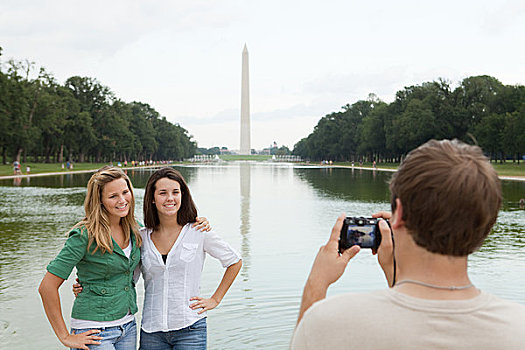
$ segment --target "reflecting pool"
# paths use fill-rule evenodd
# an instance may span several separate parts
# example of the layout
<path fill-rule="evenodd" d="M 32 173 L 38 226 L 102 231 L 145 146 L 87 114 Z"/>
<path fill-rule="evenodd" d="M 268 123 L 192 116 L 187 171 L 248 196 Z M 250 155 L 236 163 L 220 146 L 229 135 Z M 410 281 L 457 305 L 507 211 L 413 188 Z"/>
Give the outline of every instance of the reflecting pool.
<path fill-rule="evenodd" d="M 342 212 L 354 215 L 367 215 L 380 210 L 389 210 L 388 172 L 320 167 L 299 167 L 288 164 L 238 162 L 211 166 L 176 166 L 187 179 L 200 214 L 207 217 L 215 230 L 242 254 L 244 265 L 236 281 L 218 308 L 208 313 L 208 340 L 210 349 L 286 349 L 295 324 L 303 285 L 319 246 L 325 243 L 337 216 Z M 54 334 L 43 312 L 37 289 L 48 262 L 54 258 L 64 243 L 68 229 L 82 217 L 85 187 L 91 174 L 68 174 L 63 175 L 0 181 L 0 349 L 63 349 Z M 525 304 L 525 277 L 525 210 L 519 208 L 518 200 L 525 197 L 525 182 L 503 181 L 504 205 L 493 233 L 479 252 L 475 253 L 470 260 L 471 277 L 476 286 L 489 292 Z M 387 287 L 375 257 L 363 250 L 350 264 L 344 276 L 329 290 L 329 294 L 351 291 L 367 291 Z M 223 269 L 215 259 L 207 258 L 202 277 L 202 296 L 211 296 L 222 276 Z M 142 205 L 145 184 L 152 170 L 128 170 L 134 186 L 137 199 L 136 215 L 142 221 Z M 68 317 L 73 298 L 71 291 L 74 275 L 61 288 L 63 314 Z M 138 285 L 139 305 L 143 299 L 143 285 L 141 280 Z"/>

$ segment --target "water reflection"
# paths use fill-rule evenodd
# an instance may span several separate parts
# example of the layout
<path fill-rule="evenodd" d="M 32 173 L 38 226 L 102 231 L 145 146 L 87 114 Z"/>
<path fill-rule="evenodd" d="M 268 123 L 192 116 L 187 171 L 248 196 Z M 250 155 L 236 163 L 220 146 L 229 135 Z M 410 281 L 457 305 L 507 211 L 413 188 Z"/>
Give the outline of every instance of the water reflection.
<path fill-rule="evenodd" d="M 74 187 L 86 187 L 88 181 L 92 174 L 91 172 L 86 172 L 84 173 L 66 173 L 54 176 L 16 177 L 12 179 L 6 179 L 0 180 L 0 186 L 16 186 L 25 187 L 29 186 L 53 188 Z M 151 174 L 159 168 L 134 168 L 130 169 L 126 168 L 122 168 L 127 175 L 132 179 L 133 185 L 136 188 L 145 188 L 148 179 Z M 187 182 L 191 182 L 197 170 L 195 167 L 175 167 L 181 173 Z"/>
<path fill-rule="evenodd" d="M 504 196 L 503 203 L 503 210 L 520 210 L 524 209 L 523 203 L 520 206 L 520 200 L 525 201 L 525 181 L 502 181 L 502 187 Z"/>
<path fill-rule="evenodd" d="M 389 198 L 388 181 L 393 173 L 358 169 L 350 168 L 352 169 L 323 167 L 321 168 L 295 168 L 294 173 L 301 179 L 317 190 L 320 194 L 339 199 L 350 200 L 356 200 L 370 202 L 388 202 Z"/>
<path fill-rule="evenodd" d="M 522 210 L 503 210 L 499 213 L 497 222 L 495 224 L 491 233 L 487 238 L 483 246 L 480 250 L 481 253 L 492 253 L 485 256 L 488 258 L 499 258 L 503 255 L 495 253 L 507 252 L 505 253 L 519 252 L 525 250 L 525 216 Z"/>
<path fill-rule="evenodd" d="M 240 232 L 242 237 L 241 248 L 241 254 L 243 258 L 243 265 L 244 267 L 241 271 L 241 275 L 245 280 L 249 280 L 250 254 L 250 243 L 249 239 L 250 227 L 250 203 L 251 177 L 251 165 L 248 163 L 241 163 L 240 168 L 240 204 L 241 208 L 240 227 Z"/>

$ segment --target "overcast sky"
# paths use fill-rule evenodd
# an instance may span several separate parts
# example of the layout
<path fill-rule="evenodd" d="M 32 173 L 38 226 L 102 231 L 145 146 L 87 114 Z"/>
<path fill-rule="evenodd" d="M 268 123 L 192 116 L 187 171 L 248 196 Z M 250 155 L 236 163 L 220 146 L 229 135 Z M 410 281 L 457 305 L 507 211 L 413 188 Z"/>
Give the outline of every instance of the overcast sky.
<path fill-rule="evenodd" d="M 136 1 L 70 1 L 3 0 L 0 4 L 0 45 L 3 49 L 3 59 L 29 59 L 46 68 L 62 83 L 69 77 L 75 75 L 94 77 L 125 101 L 141 101 L 149 104 L 169 120 L 185 127 L 201 147 L 226 146 L 231 149 L 239 149 L 241 68 L 242 50 L 246 42 L 250 57 L 250 79 L 252 148 L 261 149 L 274 142 L 292 148 L 297 141 L 311 133 L 320 118 L 373 93 L 386 102 L 393 101 L 395 92 L 407 86 L 443 78 L 450 80 L 454 85 L 465 77 L 484 74 L 494 76 L 505 84 L 525 84 L 525 0 L 358 1 L 309 0 Z"/>

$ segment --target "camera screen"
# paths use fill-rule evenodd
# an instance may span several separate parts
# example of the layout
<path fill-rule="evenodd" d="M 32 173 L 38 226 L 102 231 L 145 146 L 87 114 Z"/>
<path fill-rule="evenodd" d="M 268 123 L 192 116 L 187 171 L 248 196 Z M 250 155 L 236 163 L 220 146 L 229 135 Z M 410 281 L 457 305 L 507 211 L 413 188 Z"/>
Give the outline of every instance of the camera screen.
<path fill-rule="evenodd" d="M 347 233 L 348 243 L 351 245 L 358 245 L 365 248 L 370 248 L 374 246 L 376 237 L 374 236 L 376 235 L 375 230 L 375 226 L 368 226 L 370 225 L 363 226 L 349 225 Z"/>

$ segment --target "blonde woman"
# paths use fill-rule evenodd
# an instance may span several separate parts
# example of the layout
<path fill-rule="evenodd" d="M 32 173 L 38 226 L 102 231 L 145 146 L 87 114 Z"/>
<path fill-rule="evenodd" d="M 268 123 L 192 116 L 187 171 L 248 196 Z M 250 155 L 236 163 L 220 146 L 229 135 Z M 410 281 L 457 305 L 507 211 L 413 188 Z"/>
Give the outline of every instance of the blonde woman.
<path fill-rule="evenodd" d="M 85 204 L 85 217 L 73 227 L 63 248 L 58 255 L 47 267 L 47 272 L 40 285 L 39 290 L 47 317 L 54 331 L 61 343 L 70 348 L 89 350 L 135 350 L 137 334 L 134 314 L 137 310 L 135 286 L 133 280 L 133 273 L 140 261 L 140 248 L 142 241 L 134 214 L 135 201 L 131 183 L 127 175 L 120 169 L 112 167 L 104 167 L 92 175 L 88 183 Z M 71 334 L 67 329 L 61 311 L 58 289 L 69 276 L 74 266 L 77 268 L 78 277 L 82 281 L 84 289 L 75 300 L 71 315 Z"/>

